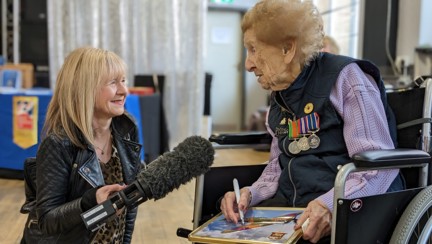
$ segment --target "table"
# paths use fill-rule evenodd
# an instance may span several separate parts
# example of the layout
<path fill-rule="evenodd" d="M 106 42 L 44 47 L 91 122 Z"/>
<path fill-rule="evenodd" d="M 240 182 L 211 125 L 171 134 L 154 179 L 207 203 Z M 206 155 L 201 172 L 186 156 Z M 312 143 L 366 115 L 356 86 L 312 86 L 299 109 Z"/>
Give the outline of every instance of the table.
<path fill-rule="evenodd" d="M 29 91 L 16 93 L 0 94 L 0 177 L 11 178 L 21 178 L 24 160 L 28 157 L 35 157 L 40 141 L 40 136 L 47 110 L 48 105 L 52 96 L 51 92 Z M 131 94 L 126 98 L 125 108 L 136 120 L 139 130 L 140 143 L 144 146 L 140 157 L 148 163 L 158 157 L 162 153 L 160 150 L 163 139 L 161 139 L 161 134 L 164 130 L 160 122 L 161 113 L 161 99 L 159 94 L 140 96 Z M 38 101 L 37 126 L 37 143 L 27 148 L 23 148 L 17 145 L 13 141 L 13 117 L 12 113 L 13 105 L 13 98 L 17 96 L 30 97 L 37 97 Z"/>
<path fill-rule="evenodd" d="M 22 170 L 25 158 L 35 156 L 40 140 L 40 136 L 48 105 L 52 95 L 49 93 L 32 94 L 18 93 L 11 93 L 9 94 L 0 94 L 0 168 L 3 168 L 15 170 Z M 13 97 L 20 96 L 26 97 L 35 96 L 38 98 L 37 129 L 38 138 L 37 139 L 37 144 L 34 145 L 25 149 L 21 148 L 13 142 L 13 117 L 12 113 L 13 103 Z"/>

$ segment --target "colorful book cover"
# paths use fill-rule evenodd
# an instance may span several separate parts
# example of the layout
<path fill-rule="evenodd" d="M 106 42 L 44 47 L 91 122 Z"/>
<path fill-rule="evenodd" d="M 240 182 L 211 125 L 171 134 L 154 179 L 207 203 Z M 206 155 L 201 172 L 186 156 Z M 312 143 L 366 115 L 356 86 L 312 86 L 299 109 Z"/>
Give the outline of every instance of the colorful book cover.
<path fill-rule="evenodd" d="M 294 230 L 295 221 L 297 220 L 302 213 L 304 209 L 300 208 L 257 208 L 250 208 L 245 214 L 245 223 L 243 226 L 240 221 L 236 224 L 226 221 L 223 215 L 219 214 L 192 232 L 189 236 L 189 241 L 204 243 L 282 243 L 287 244 L 296 243 L 301 236 L 303 232 Z"/>

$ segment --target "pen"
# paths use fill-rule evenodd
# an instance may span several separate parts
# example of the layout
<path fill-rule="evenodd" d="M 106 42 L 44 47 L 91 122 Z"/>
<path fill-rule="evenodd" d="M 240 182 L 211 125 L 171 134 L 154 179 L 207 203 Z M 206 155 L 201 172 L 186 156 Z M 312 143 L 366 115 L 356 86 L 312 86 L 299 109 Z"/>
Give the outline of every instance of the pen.
<path fill-rule="evenodd" d="M 238 182 L 236 178 L 233 179 L 234 190 L 236 198 L 237 205 L 239 204 L 240 200 L 240 191 Z M 244 215 L 242 210 L 238 209 L 239 211 L 240 217 L 242 224 L 243 226 L 244 224 Z"/>

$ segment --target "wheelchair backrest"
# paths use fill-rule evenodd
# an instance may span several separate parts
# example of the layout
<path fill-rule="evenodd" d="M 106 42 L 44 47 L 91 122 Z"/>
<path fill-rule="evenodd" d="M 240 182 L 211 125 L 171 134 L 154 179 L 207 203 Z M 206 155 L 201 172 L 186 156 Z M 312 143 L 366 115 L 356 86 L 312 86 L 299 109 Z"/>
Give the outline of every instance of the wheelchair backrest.
<path fill-rule="evenodd" d="M 425 90 L 425 88 L 413 88 L 413 89 L 396 92 L 391 92 L 387 93 L 387 100 L 395 115 L 396 119 L 397 126 L 403 125 L 405 123 L 411 122 L 423 117 L 423 105 Z M 398 148 L 414 148 L 421 149 L 419 146 L 422 123 L 418 122 L 406 127 L 397 129 L 397 136 Z"/>
<path fill-rule="evenodd" d="M 425 94 L 425 88 L 416 87 L 411 89 L 387 93 L 387 100 L 395 115 L 397 126 L 397 148 L 411 148 L 422 149 L 423 138 L 422 133 L 422 127 L 424 122 L 427 121 L 423 113 Z M 407 188 L 418 187 L 418 168 L 406 168 L 401 170 L 407 183 Z"/>

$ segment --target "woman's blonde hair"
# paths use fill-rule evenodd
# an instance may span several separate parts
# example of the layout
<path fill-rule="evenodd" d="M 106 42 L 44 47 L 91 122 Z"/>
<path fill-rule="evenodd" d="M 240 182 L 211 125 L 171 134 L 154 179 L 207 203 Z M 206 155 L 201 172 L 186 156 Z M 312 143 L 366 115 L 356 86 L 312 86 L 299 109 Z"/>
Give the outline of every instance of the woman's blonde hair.
<path fill-rule="evenodd" d="M 96 94 L 106 82 L 113 79 L 117 79 L 124 76 L 127 68 L 125 62 L 117 55 L 113 52 L 97 48 L 89 47 L 83 47 L 74 50 L 67 56 L 59 72 L 57 77 L 55 90 L 51 101 L 49 105 L 43 131 L 44 137 L 53 134 L 62 137 L 68 137 L 74 145 L 83 148 L 85 147 L 85 140 L 92 144 L 94 140 L 93 134 L 92 123 Z"/>
<path fill-rule="evenodd" d="M 244 16 L 241 27 L 244 34 L 249 29 L 253 29 L 258 40 L 267 44 L 284 48 L 289 41 L 296 40 L 296 59 L 303 65 L 307 64 L 318 54 L 322 47 L 324 34 L 322 18 L 316 7 L 310 0 L 264 0 L 259 2 L 251 9 Z"/>
<path fill-rule="evenodd" d="M 335 39 L 330 36 L 325 35 L 323 41 L 323 49 L 325 48 L 326 50 L 324 51 L 328 51 L 330 53 L 334 54 L 338 54 L 340 53 L 340 49 L 338 44 Z"/>

